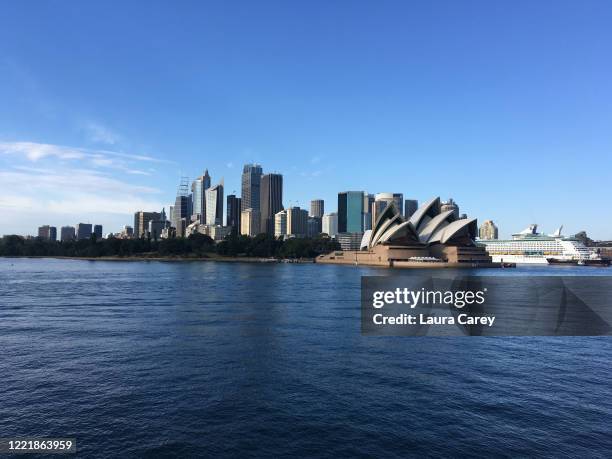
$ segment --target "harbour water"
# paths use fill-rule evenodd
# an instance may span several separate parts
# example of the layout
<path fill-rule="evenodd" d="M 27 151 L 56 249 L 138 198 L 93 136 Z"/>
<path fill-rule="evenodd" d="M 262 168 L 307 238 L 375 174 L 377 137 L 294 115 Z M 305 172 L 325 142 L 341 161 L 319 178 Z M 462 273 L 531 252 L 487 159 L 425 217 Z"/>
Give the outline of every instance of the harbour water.
<path fill-rule="evenodd" d="M 41 259 L 0 259 L 0 437 L 74 437 L 82 457 L 174 457 L 227 456 L 240 457 L 341 456 L 402 457 L 419 456 L 480 456 L 609 457 L 612 450 L 612 341 L 611 337 L 519 338 L 364 337 L 360 333 L 360 275 L 413 275 L 408 271 L 328 265 L 191 262 L 117 262 Z M 479 275 L 612 275 L 612 268 L 532 266 L 514 269 L 474 270 Z"/>

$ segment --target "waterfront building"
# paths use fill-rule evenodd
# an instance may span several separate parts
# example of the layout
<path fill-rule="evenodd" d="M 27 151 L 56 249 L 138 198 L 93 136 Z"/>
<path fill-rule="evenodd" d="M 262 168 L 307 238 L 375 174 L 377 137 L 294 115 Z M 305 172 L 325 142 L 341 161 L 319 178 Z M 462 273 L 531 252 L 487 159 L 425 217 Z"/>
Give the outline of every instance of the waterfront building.
<path fill-rule="evenodd" d="M 289 207 L 287 210 L 287 236 L 292 237 L 304 237 L 307 232 L 307 227 L 308 211 L 299 207 Z"/>
<path fill-rule="evenodd" d="M 97 240 L 101 240 L 103 237 L 103 226 L 98 224 L 93 226 L 93 233 L 96 237 Z"/>
<path fill-rule="evenodd" d="M 337 213 L 330 213 L 324 215 L 322 219 L 322 232 L 332 237 L 336 236 L 338 232 L 338 218 Z"/>
<path fill-rule="evenodd" d="M 86 223 L 78 223 L 76 226 L 76 236 L 78 240 L 87 239 L 91 238 L 92 232 L 92 224 Z"/>
<path fill-rule="evenodd" d="M 316 200 L 311 200 L 310 207 L 310 211 L 309 216 L 311 217 L 322 218 L 324 214 L 324 200 L 320 199 L 314 199 Z"/>
<path fill-rule="evenodd" d="M 62 242 L 67 241 L 74 240 L 76 235 L 75 228 L 71 226 L 62 226 L 60 232 L 60 237 Z"/>
<path fill-rule="evenodd" d="M 274 233 L 275 237 L 285 237 L 287 234 L 287 210 L 283 210 L 275 214 L 275 231 Z"/>
<path fill-rule="evenodd" d="M 232 231 L 233 234 L 240 234 L 241 207 L 241 198 L 238 198 L 233 194 L 227 196 L 227 203 L 226 226 L 229 226 L 233 228 Z"/>
<path fill-rule="evenodd" d="M 418 201 L 414 199 L 406 199 L 404 202 L 404 213 L 403 215 L 405 219 L 409 219 L 416 211 L 418 208 Z"/>
<path fill-rule="evenodd" d="M 459 207 L 456 203 L 451 197 L 448 201 L 442 202 L 441 201 L 440 208 L 440 212 L 452 211 L 455 219 L 459 219 L 460 216 L 459 211 Z"/>
<path fill-rule="evenodd" d="M 205 223 L 206 215 L 206 203 L 205 192 L 211 185 L 211 179 L 207 169 L 206 169 L 203 175 L 197 178 L 193 181 L 191 189 L 192 193 L 193 210 L 192 219 L 193 221 L 197 221 L 201 223 Z"/>
<path fill-rule="evenodd" d="M 339 233 L 336 235 L 336 239 L 340 245 L 343 251 L 355 251 L 359 250 L 360 246 L 364 233 L 360 232 L 355 233 Z"/>
<path fill-rule="evenodd" d="M 206 216 L 205 223 L 208 225 L 222 225 L 223 221 L 223 197 L 224 193 L 223 180 L 221 180 L 221 183 L 205 190 L 206 206 Z"/>
<path fill-rule="evenodd" d="M 51 241 L 56 241 L 57 239 L 57 228 L 53 226 L 47 225 L 45 225 L 38 228 L 38 237 L 39 237 L 43 239 Z"/>
<path fill-rule="evenodd" d="M 371 230 L 364 232 L 357 249 L 354 248 L 358 234 L 339 234 L 337 238 L 343 250 L 317 257 L 317 263 L 358 264 L 408 268 L 444 266 L 463 267 L 498 267 L 484 248 L 476 243 L 477 223 L 475 218 L 469 219 L 457 220 L 452 209 L 441 212 L 440 198 L 433 198 L 420 207 L 408 220 L 404 219 L 398 209 L 395 202 L 390 203 L 377 218 L 376 223 Z"/>
<path fill-rule="evenodd" d="M 270 235 L 274 234 L 274 227 L 275 223 L 274 219 L 276 214 L 283 209 L 283 175 L 275 173 L 262 175 L 260 187 L 261 192 L 260 201 L 260 210 L 262 220 L 260 230 Z"/>
<path fill-rule="evenodd" d="M 364 212 L 364 191 L 347 191 L 338 193 L 338 231 L 344 233 L 362 233 L 364 226 L 363 216 Z"/>
<path fill-rule="evenodd" d="M 498 239 L 498 229 L 492 220 L 487 220 L 480 226 L 479 233 L 479 238 L 482 240 L 489 240 Z"/>
<path fill-rule="evenodd" d="M 134 226 L 133 235 L 135 238 L 139 238 L 144 237 L 147 230 L 149 226 L 149 222 L 153 220 L 160 220 L 161 214 L 156 212 L 151 212 L 137 211 L 134 216 Z"/>
<path fill-rule="evenodd" d="M 241 234 L 253 237 L 260 233 L 261 215 L 259 210 L 249 208 L 242 211 L 241 214 Z"/>
<path fill-rule="evenodd" d="M 241 210 L 254 209 L 252 210 L 260 212 L 261 178 L 263 171 L 261 166 L 257 164 L 245 164 L 243 170 L 241 184 Z"/>

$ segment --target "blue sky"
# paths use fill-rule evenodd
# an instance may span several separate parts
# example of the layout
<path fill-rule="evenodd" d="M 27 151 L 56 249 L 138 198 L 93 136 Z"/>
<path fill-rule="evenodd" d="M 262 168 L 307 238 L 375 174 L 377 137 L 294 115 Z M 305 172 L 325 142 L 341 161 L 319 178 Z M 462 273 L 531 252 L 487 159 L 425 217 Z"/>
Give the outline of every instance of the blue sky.
<path fill-rule="evenodd" d="M 326 211 L 336 210 L 337 191 L 403 192 L 406 198 L 453 197 L 468 215 L 496 221 L 504 237 L 534 222 L 549 233 L 562 223 L 570 234 L 585 229 L 594 237 L 612 239 L 609 186 L 612 151 L 612 3 L 604 1 L 465 1 L 415 2 L 315 1 L 303 2 L 100 2 L 46 1 L 0 2 L 0 233 L 33 234 L 40 224 L 66 225 L 84 221 L 104 224 L 106 233 L 131 223 L 134 210 L 154 210 L 172 203 L 181 174 L 193 178 L 208 167 L 214 183 L 224 177 L 227 193 L 239 189 L 241 165 L 252 160 L 284 175 L 284 205 L 306 205 L 313 198 L 325 198 Z"/>

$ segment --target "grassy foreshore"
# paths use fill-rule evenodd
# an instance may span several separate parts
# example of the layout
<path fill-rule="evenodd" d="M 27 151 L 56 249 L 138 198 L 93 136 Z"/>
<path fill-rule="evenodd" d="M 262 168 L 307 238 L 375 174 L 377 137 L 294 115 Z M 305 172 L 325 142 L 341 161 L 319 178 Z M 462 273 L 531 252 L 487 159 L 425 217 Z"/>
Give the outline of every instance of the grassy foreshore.
<path fill-rule="evenodd" d="M 128 262 L 133 261 L 137 262 L 142 261 L 182 262 L 200 262 L 204 261 L 225 262 L 265 263 L 313 263 L 315 258 L 269 258 L 242 256 L 223 256 L 219 255 L 205 256 L 160 256 L 157 254 L 140 254 L 142 255 L 124 256 L 101 256 L 97 257 L 87 256 L 68 256 L 46 255 L 0 255 L 0 258 L 18 258 L 41 259 L 46 258 L 72 260 L 101 261 L 124 261 Z"/>
<path fill-rule="evenodd" d="M 144 238 L 136 239 L 128 239 L 110 238 L 98 240 L 94 237 L 90 239 L 63 241 L 51 241 L 40 238 L 26 238 L 14 235 L 6 236 L 0 239 L 0 256 L 47 257 L 106 260 L 211 261 L 270 262 L 274 261 L 307 260 L 311 261 L 320 254 L 327 253 L 340 248 L 335 240 L 323 236 L 312 238 L 297 238 L 282 240 L 266 234 L 250 237 L 242 235 L 232 235 L 217 243 L 205 235 L 197 234 L 184 238 L 174 238 L 157 240 Z"/>

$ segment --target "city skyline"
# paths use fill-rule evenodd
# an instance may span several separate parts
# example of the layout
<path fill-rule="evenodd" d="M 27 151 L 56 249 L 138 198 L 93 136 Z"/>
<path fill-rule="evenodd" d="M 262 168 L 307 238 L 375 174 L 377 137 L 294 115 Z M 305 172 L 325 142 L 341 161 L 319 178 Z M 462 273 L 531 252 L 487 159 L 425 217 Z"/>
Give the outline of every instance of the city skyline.
<path fill-rule="evenodd" d="M 308 209 L 311 199 L 325 199 L 326 213 L 336 211 L 337 192 L 358 189 L 369 193 L 398 192 L 422 202 L 433 196 L 452 197 L 469 216 L 495 221 L 503 238 L 535 222 L 546 233 L 563 224 L 568 235 L 585 229 L 594 239 L 612 239 L 612 229 L 599 215 L 607 205 L 607 193 L 597 191 L 593 185 L 607 182 L 606 172 L 612 164 L 612 139 L 608 133 L 612 118 L 612 83 L 606 77 L 611 69 L 605 44 L 612 38 L 609 22 L 612 6 L 602 3 L 582 8 L 571 2 L 556 2 L 554 12 L 547 4 L 473 2 L 470 7 L 458 4 L 414 5 L 392 2 L 375 9 L 357 5 L 317 3 L 299 6 L 266 1 L 265 6 L 244 3 L 240 16 L 224 5 L 190 5 L 181 9 L 168 5 L 116 5 L 113 9 L 67 2 L 30 7 L 15 3 L 3 6 L 4 26 L 0 30 L 0 209 L 3 213 L 0 234 L 33 234 L 44 223 L 59 228 L 81 222 L 100 223 L 108 233 L 131 223 L 135 210 L 158 212 L 173 202 L 180 177 L 197 178 L 208 167 L 216 184 L 223 176 L 225 195 L 241 196 L 241 171 L 244 164 L 261 163 L 265 173 L 282 173 L 284 205 Z M 110 22 L 115 33 L 105 33 Z"/>

